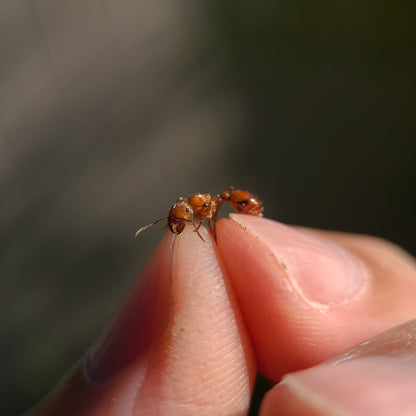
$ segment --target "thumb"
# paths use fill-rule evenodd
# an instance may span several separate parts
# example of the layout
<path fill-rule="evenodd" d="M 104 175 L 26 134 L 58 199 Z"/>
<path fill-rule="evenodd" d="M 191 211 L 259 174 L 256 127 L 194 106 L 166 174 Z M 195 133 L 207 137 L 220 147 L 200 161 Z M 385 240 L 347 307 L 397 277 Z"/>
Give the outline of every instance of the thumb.
<path fill-rule="evenodd" d="M 416 375 L 416 319 L 389 330 L 353 348 L 344 354 L 331 361 L 306 370 L 286 375 L 281 383 L 268 392 L 263 401 L 260 415 L 265 416 L 278 414 L 282 416 L 299 415 L 311 416 L 326 415 L 416 415 L 416 397 L 415 393 Z"/>

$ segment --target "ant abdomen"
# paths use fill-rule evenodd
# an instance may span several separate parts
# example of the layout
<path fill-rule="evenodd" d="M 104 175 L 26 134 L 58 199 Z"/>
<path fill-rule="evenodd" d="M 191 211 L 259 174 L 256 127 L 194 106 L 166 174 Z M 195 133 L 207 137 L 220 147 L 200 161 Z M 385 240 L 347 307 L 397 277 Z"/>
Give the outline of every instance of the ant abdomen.
<path fill-rule="evenodd" d="M 233 190 L 228 193 L 229 197 L 228 201 L 229 201 L 232 207 L 238 212 L 245 214 L 258 216 L 262 216 L 263 206 L 260 200 L 253 194 L 247 191 L 237 190 Z"/>

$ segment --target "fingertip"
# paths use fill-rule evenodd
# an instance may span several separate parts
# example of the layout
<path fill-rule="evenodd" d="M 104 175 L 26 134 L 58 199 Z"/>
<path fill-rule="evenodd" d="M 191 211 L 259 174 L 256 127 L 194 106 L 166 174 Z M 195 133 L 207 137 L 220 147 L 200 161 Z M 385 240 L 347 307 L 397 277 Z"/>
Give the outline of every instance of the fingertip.
<path fill-rule="evenodd" d="M 244 414 L 248 408 L 255 375 L 255 358 L 232 289 L 224 277 L 222 267 L 218 260 L 215 243 L 206 229 L 200 228 L 204 242 L 191 227 L 187 227 L 180 235 L 176 236 L 173 246 L 171 309 L 168 325 L 160 341 L 156 346 L 146 365 L 147 369 L 146 379 L 136 400 L 135 408 L 151 414 L 176 414 L 180 411 L 184 414 Z"/>

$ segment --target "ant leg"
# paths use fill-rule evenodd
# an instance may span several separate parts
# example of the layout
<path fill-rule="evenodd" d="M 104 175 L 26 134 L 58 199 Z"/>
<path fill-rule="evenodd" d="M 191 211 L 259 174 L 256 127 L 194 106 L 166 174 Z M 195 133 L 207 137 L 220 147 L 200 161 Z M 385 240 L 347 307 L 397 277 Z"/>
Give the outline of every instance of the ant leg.
<path fill-rule="evenodd" d="M 202 224 L 202 222 L 199 223 L 198 227 L 195 227 L 195 223 L 193 222 L 192 222 L 194 227 L 194 230 L 198 235 L 201 239 L 201 240 L 205 242 L 204 238 L 203 238 L 199 232 L 199 229 Z"/>
<path fill-rule="evenodd" d="M 212 220 L 208 220 L 207 222 L 208 224 L 208 228 L 211 235 L 215 238 L 215 221 L 213 226 Z"/>
<path fill-rule="evenodd" d="M 194 228 L 194 232 L 196 232 L 200 238 L 201 240 L 205 242 L 204 238 L 201 235 L 198 230 L 199 230 L 200 227 L 202 223 L 201 221 L 199 225 L 197 228 L 193 220 L 187 219 L 185 221 L 192 223 L 192 224 Z"/>
<path fill-rule="evenodd" d="M 195 226 L 193 222 L 194 228 L 194 232 L 197 232 L 198 236 L 204 241 L 205 241 L 200 234 L 199 231 L 198 231 L 201 226 L 203 222 L 204 221 L 200 221 L 197 227 L 195 229 Z"/>
<path fill-rule="evenodd" d="M 202 237 L 198 230 L 199 228 L 200 226 L 198 226 L 198 228 L 196 228 L 194 223 L 193 222 L 194 228 L 194 230 L 198 235 L 203 242 L 205 242 L 204 238 Z M 201 223 L 199 224 L 201 225 Z"/>
<path fill-rule="evenodd" d="M 214 238 L 216 241 L 216 231 L 215 224 L 216 226 L 216 221 L 210 222 L 213 220 L 209 220 L 208 223 L 209 230 L 211 234 Z"/>
<path fill-rule="evenodd" d="M 216 222 L 214 222 L 212 229 L 212 234 L 214 238 L 215 241 L 217 241 L 216 228 Z"/>
<path fill-rule="evenodd" d="M 212 234 L 212 229 L 211 220 L 207 220 L 207 222 L 208 228 L 210 233 Z"/>

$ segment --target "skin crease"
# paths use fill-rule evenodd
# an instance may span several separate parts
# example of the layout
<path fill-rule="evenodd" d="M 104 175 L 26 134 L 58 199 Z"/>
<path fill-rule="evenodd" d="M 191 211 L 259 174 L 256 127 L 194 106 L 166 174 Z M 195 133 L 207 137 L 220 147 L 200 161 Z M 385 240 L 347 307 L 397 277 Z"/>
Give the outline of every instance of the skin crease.
<path fill-rule="evenodd" d="M 370 237 L 288 227 L 267 219 L 233 214 L 230 219 L 217 222 L 217 246 L 202 227 L 204 243 L 188 225 L 180 236 L 167 235 L 139 279 L 148 283 L 135 285 L 109 329 L 47 397 L 25 415 L 195 415 L 243 415 L 247 413 L 256 370 L 256 361 L 264 374 L 276 382 L 285 374 L 315 365 L 416 316 L 416 275 L 414 261 L 402 251 L 389 243 Z M 356 348 L 351 360 L 343 358 L 338 364 L 323 364 L 287 376 L 266 395 L 260 415 L 328 415 L 369 414 L 369 403 L 381 402 L 376 394 L 364 401 L 350 385 L 362 391 L 363 386 L 356 382 L 363 367 L 372 383 L 377 383 L 378 391 L 389 388 L 402 367 L 400 360 L 414 356 L 415 350 L 409 336 L 416 326 L 399 327 L 394 334 Z M 366 349 L 376 350 L 377 341 L 382 345 L 379 360 L 395 350 L 395 361 L 381 362 L 365 356 Z M 387 396 L 404 404 L 411 400 L 402 388 Z M 415 371 L 406 374 L 416 385 Z M 143 324 L 156 313 L 151 325 Z M 354 403 L 355 397 L 359 397 L 352 409 L 344 407 Z M 396 351 L 405 351 L 402 358 Z M 416 403 L 411 411 L 416 415 Z M 407 338 L 402 344 L 396 340 Z"/>

